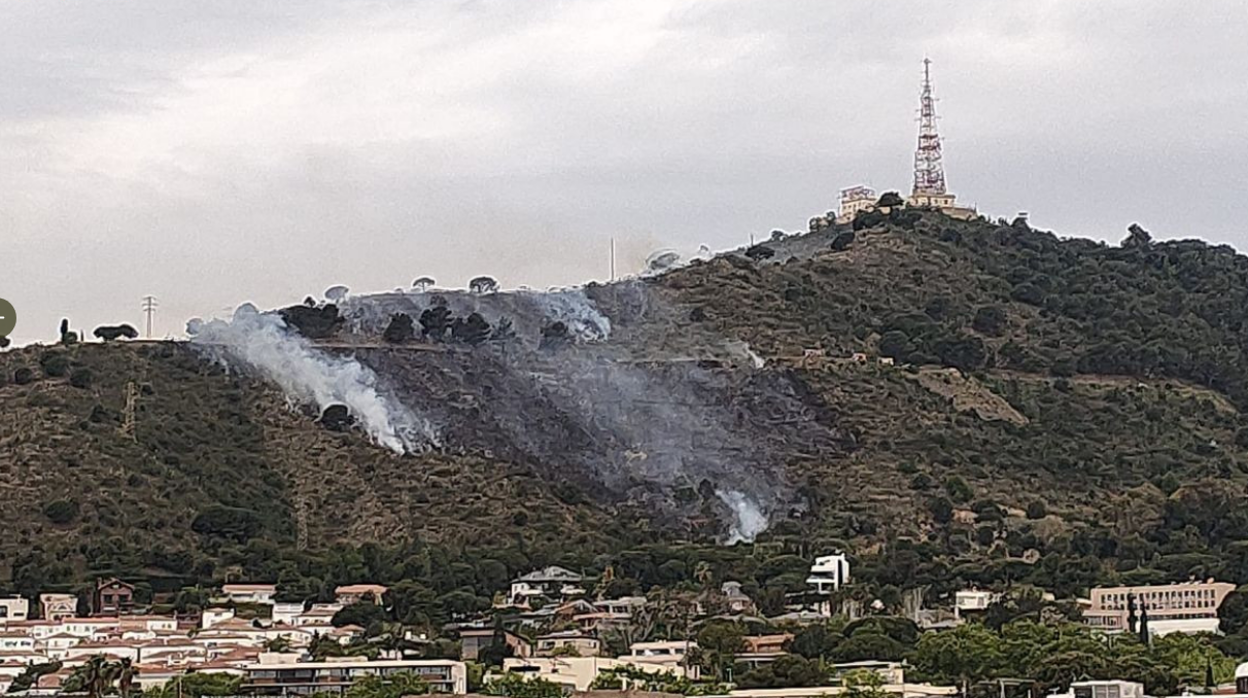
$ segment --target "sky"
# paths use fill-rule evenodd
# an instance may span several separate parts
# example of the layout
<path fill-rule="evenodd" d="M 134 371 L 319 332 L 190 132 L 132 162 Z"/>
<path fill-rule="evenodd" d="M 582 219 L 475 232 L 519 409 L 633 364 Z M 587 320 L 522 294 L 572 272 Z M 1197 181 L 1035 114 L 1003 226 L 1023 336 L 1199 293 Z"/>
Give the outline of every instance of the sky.
<path fill-rule="evenodd" d="M 111 0 L 105 3 L 7 0 L 0 7 L 0 291 L 17 308 L 16 342 L 53 341 L 62 316 L 88 334 L 98 324 L 128 322 L 142 329 L 141 296 L 156 295 L 155 336 L 180 335 L 188 317 L 221 315 L 245 301 L 276 308 L 342 283 L 358 292 L 393 290 L 427 274 L 449 288 L 486 273 L 506 287 L 568 285 L 608 277 L 609 241 L 616 238 L 620 272 L 635 271 L 655 249 L 733 248 L 775 230 L 804 230 L 810 217 L 834 208 L 839 188 L 859 183 L 905 192 L 910 184 L 922 59 L 931 63 L 950 191 L 994 218 L 1028 210 L 1034 227 L 1116 242 L 1135 221 L 1160 238 L 1195 237 L 1248 249 L 1248 41 L 1248 2 L 1213 0 L 1196 9 L 1178 2 L 728 0 L 332 2 L 328 0 Z"/>

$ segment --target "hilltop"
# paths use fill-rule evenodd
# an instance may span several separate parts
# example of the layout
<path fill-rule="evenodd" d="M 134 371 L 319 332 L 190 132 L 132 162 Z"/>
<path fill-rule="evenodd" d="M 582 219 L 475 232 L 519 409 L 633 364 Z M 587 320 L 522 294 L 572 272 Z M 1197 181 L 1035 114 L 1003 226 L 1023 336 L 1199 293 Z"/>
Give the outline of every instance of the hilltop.
<path fill-rule="evenodd" d="M 1031 582 L 1066 593 L 1107 580 L 1158 581 L 1213 575 L 1248 583 L 1248 517 L 1238 505 L 1248 484 L 1247 373 L 1248 257 L 1196 241 L 1154 242 L 1137 226 L 1120 246 L 1058 237 L 1018 222 L 956 221 L 934 212 L 901 210 L 703 260 L 658 276 L 561 294 L 408 293 L 351 299 L 314 340 L 319 354 L 356 361 L 376 376 L 382 392 L 434 427 L 429 442 L 401 457 L 370 442 L 365 429 L 334 430 L 260 374 L 223 370 L 210 347 L 179 343 L 119 343 L 27 348 L 0 352 L 0 471 L 7 495 L 1 507 L 11 532 L 0 544 L 11 587 L 27 593 L 108 572 L 147 579 L 157 591 L 222 578 L 232 569 L 254 579 L 297 581 L 313 593 L 333 581 L 418 577 L 444 596 L 461 589 L 483 598 L 525 566 L 556 561 L 595 570 L 610 562 L 641 585 L 684 576 L 701 560 L 778 591 L 800 587 L 806 556 L 839 546 L 855 555 L 855 574 L 885 596 L 915 584 Z M 390 344 L 383 337 L 398 312 L 415 319 L 440 306 L 442 336 Z M 752 507 L 771 520 L 754 547 L 718 545 L 751 525 Z M 128 393 L 136 407 L 133 432 L 125 430 Z"/>

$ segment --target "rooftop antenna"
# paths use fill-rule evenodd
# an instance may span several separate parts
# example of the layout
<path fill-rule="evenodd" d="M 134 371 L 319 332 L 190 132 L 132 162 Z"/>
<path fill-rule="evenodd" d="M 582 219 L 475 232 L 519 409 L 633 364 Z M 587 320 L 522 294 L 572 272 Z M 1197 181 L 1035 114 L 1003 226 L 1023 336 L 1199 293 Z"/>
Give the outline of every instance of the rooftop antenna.
<path fill-rule="evenodd" d="M 142 298 L 142 309 L 146 316 L 146 338 L 151 340 L 152 334 L 153 316 L 158 303 L 156 297 L 151 295 L 147 295 Z"/>
<path fill-rule="evenodd" d="M 946 194 L 946 186 L 942 160 L 941 142 L 936 127 L 936 119 L 930 74 L 930 59 L 924 58 L 924 77 L 922 85 L 918 144 L 915 156 L 913 194 Z"/>

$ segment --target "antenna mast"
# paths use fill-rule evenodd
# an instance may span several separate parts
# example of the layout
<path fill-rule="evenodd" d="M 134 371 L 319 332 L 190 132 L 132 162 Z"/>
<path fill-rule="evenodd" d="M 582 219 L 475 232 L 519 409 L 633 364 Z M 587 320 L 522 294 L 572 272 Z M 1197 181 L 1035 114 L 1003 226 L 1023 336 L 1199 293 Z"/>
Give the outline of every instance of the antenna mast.
<path fill-rule="evenodd" d="M 157 299 L 151 295 L 147 295 L 142 298 L 142 309 L 146 316 L 146 338 L 149 339 L 152 337 L 152 328 L 154 312 L 158 304 Z"/>
<path fill-rule="evenodd" d="M 941 143 L 936 126 L 936 117 L 930 77 L 930 59 L 924 58 L 924 77 L 922 86 L 918 143 L 915 159 L 913 194 L 946 194 L 946 186 L 942 160 Z"/>

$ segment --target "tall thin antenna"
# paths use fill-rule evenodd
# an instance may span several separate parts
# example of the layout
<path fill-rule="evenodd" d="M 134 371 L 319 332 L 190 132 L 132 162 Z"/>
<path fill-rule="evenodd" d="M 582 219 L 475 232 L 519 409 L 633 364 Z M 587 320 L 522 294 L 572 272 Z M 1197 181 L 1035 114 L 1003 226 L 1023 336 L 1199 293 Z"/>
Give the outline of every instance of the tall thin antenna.
<path fill-rule="evenodd" d="M 147 295 L 142 298 L 142 309 L 146 316 L 146 338 L 150 339 L 152 335 L 153 318 L 155 310 L 158 305 L 157 299 L 151 295 Z"/>
<path fill-rule="evenodd" d="M 615 238 L 611 236 L 610 243 L 610 279 L 613 283 L 616 278 L 616 261 Z"/>
<path fill-rule="evenodd" d="M 930 77 L 930 59 L 925 58 L 921 98 L 919 135 L 915 158 L 913 194 L 946 194 L 946 184 L 943 168 L 941 143 L 936 126 L 936 117 Z"/>

